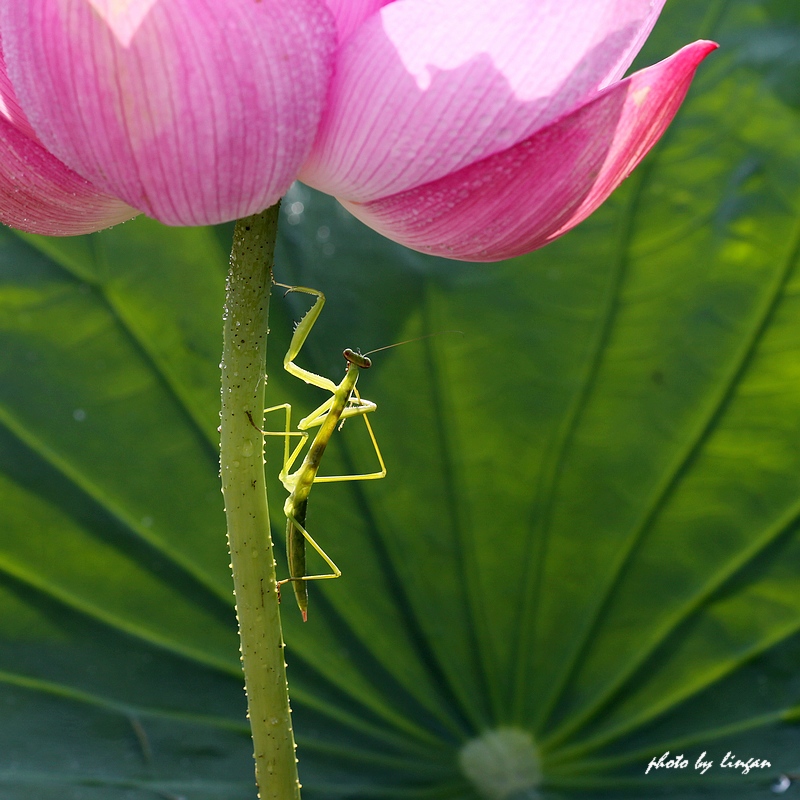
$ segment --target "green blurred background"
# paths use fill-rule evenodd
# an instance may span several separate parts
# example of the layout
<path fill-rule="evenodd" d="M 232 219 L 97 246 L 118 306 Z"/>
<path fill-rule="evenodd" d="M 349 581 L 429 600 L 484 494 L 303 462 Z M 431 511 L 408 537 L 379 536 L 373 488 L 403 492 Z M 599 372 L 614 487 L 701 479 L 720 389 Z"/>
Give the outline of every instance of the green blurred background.
<path fill-rule="evenodd" d="M 800 8 L 794 0 L 671 0 L 637 64 L 650 64 L 697 37 L 716 39 L 723 47 L 702 65 L 685 106 L 663 141 L 605 207 L 567 237 L 532 255 L 496 265 L 457 264 L 419 256 L 379 238 L 326 198 L 298 185 L 284 202 L 275 278 L 322 289 L 329 301 L 299 361 L 338 380 L 344 346 L 366 350 L 433 331 L 460 330 L 378 354 L 359 387 L 379 407 L 372 420 L 390 472 L 385 481 L 319 486 L 311 496 L 309 527 L 344 572 L 344 578 L 312 587 L 309 623 L 284 602 L 290 680 L 303 783 L 307 798 L 479 798 L 459 767 L 459 749 L 484 731 L 511 726 L 530 734 L 541 757 L 541 788 L 506 792 L 505 798 L 766 796 L 780 773 L 800 770 L 800 275 Z M 0 231 L 0 797 L 4 800 L 243 800 L 254 797 L 217 462 L 221 313 L 231 228 L 175 230 L 141 219 L 101 234 L 63 241 Z M 290 401 L 305 414 L 325 397 L 279 368 L 295 320 L 304 312 L 303 297 L 275 294 L 272 306 L 267 405 Z M 374 460 L 360 425 L 350 422 L 326 455 L 328 470 L 371 469 Z M 281 538 L 280 441 L 267 448 L 274 528 Z M 718 766 L 727 751 L 773 763 L 748 775 Z M 648 761 L 668 750 L 691 759 L 689 769 L 645 772 Z M 705 750 L 715 766 L 702 776 L 693 762 Z"/>

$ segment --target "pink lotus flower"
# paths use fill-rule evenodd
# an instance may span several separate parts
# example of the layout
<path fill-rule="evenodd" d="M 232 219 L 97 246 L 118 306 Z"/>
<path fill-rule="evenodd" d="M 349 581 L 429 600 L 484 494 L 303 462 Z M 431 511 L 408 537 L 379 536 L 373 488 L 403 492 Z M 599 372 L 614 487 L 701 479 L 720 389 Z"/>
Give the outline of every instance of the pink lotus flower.
<path fill-rule="evenodd" d="M 95 231 L 141 212 L 172 225 L 212 224 L 252 214 L 278 201 L 295 178 L 336 197 L 356 216 L 385 235 L 415 249 L 459 259 L 495 261 L 538 248 L 562 234 L 589 215 L 631 171 L 662 134 L 682 102 L 699 62 L 717 45 L 697 41 L 657 65 L 620 80 L 655 23 L 666 0 L 248 0 L 4 0 L 0 16 L 0 218 L 9 225 L 38 233 L 61 235 Z"/>

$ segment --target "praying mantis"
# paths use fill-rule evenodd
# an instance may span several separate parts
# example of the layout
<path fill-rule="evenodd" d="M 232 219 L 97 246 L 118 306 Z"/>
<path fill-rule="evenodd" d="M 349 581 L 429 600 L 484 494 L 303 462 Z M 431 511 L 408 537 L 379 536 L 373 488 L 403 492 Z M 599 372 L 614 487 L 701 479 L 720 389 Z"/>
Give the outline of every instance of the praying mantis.
<path fill-rule="evenodd" d="M 367 356 L 348 348 L 343 353 L 347 366 L 344 377 L 337 385 L 331 380 L 299 367 L 294 362 L 324 306 L 326 296 L 321 292 L 312 288 L 275 283 L 290 292 L 299 292 L 315 296 L 315 302 L 297 325 L 283 361 L 284 369 L 297 378 L 330 392 L 331 396 L 316 409 L 297 423 L 297 430 L 291 430 L 291 404 L 284 403 L 264 409 L 264 414 L 283 410 L 285 415 L 284 431 L 260 431 L 266 435 L 284 437 L 284 456 L 279 478 L 289 494 L 284 506 L 286 521 L 286 544 L 289 578 L 277 581 L 278 591 L 283 584 L 292 582 L 297 603 L 305 622 L 307 618 L 309 581 L 339 578 L 341 570 L 306 530 L 307 503 L 312 486 L 316 483 L 382 479 L 386 474 L 385 464 L 367 415 L 376 410 L 376 404 L 360 397 L 356 386 L 360 370 L 370 368 L 371 362 Z M 354 475 L 320 476 L 318 472 L 322 457 L 334 432 L 348 418 L 358 416 L 363 418 L 381 469 L 374 472 Z M 319 575 L 306 575 L 306 541 L 322 558 L 333 572 Z M 291 471 L 306 443 L 312 428 L 319 428 L 299 468 Z M 290 437 L 298 437 L 300 441 L 290 453 Z"/>

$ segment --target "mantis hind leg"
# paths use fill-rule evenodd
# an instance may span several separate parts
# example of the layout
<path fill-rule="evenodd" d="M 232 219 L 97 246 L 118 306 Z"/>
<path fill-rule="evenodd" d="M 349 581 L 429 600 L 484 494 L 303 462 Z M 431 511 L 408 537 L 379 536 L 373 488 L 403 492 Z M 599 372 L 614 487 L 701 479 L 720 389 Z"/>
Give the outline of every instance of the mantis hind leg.
<path fill-rule="evenodd" d="M 308 597 L 307 581 L 339 578 L 342 573 L 338 567 L 307 531 L 304 524 L 307 510 L 307 501 L 303 501 L 295 510 L 295 514 L 287 514 L 286 537 L 287 558 L 290 577 L 277 582 L 278 592 L 283 584 L 292 582 L 296 600 L 305 622 L 307 619 Z M 328 574 L 314 575 L 306 575 L 306 541 L 320 555 L 333 572 Z"/>

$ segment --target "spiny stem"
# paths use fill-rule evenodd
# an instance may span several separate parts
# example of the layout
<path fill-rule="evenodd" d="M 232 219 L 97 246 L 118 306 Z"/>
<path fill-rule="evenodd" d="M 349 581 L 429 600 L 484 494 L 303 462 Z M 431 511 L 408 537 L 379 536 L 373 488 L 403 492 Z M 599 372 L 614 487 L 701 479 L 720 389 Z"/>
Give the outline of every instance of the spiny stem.
<path fill-rule="evenodd" d="M 284 648 L 276 587 L 275 563 L 270 533 L 263 456 L 263 437 L 250 420 L 260 421 L 263 415 L 268 312 L 279 205 L 236 223 L 226 293 L 222 370 L 221 471 L 241 644 L 241 654 L 254 748 L 257 783 L 261 800 L 299 800 L 300 795 L 284 659 Z"/>

